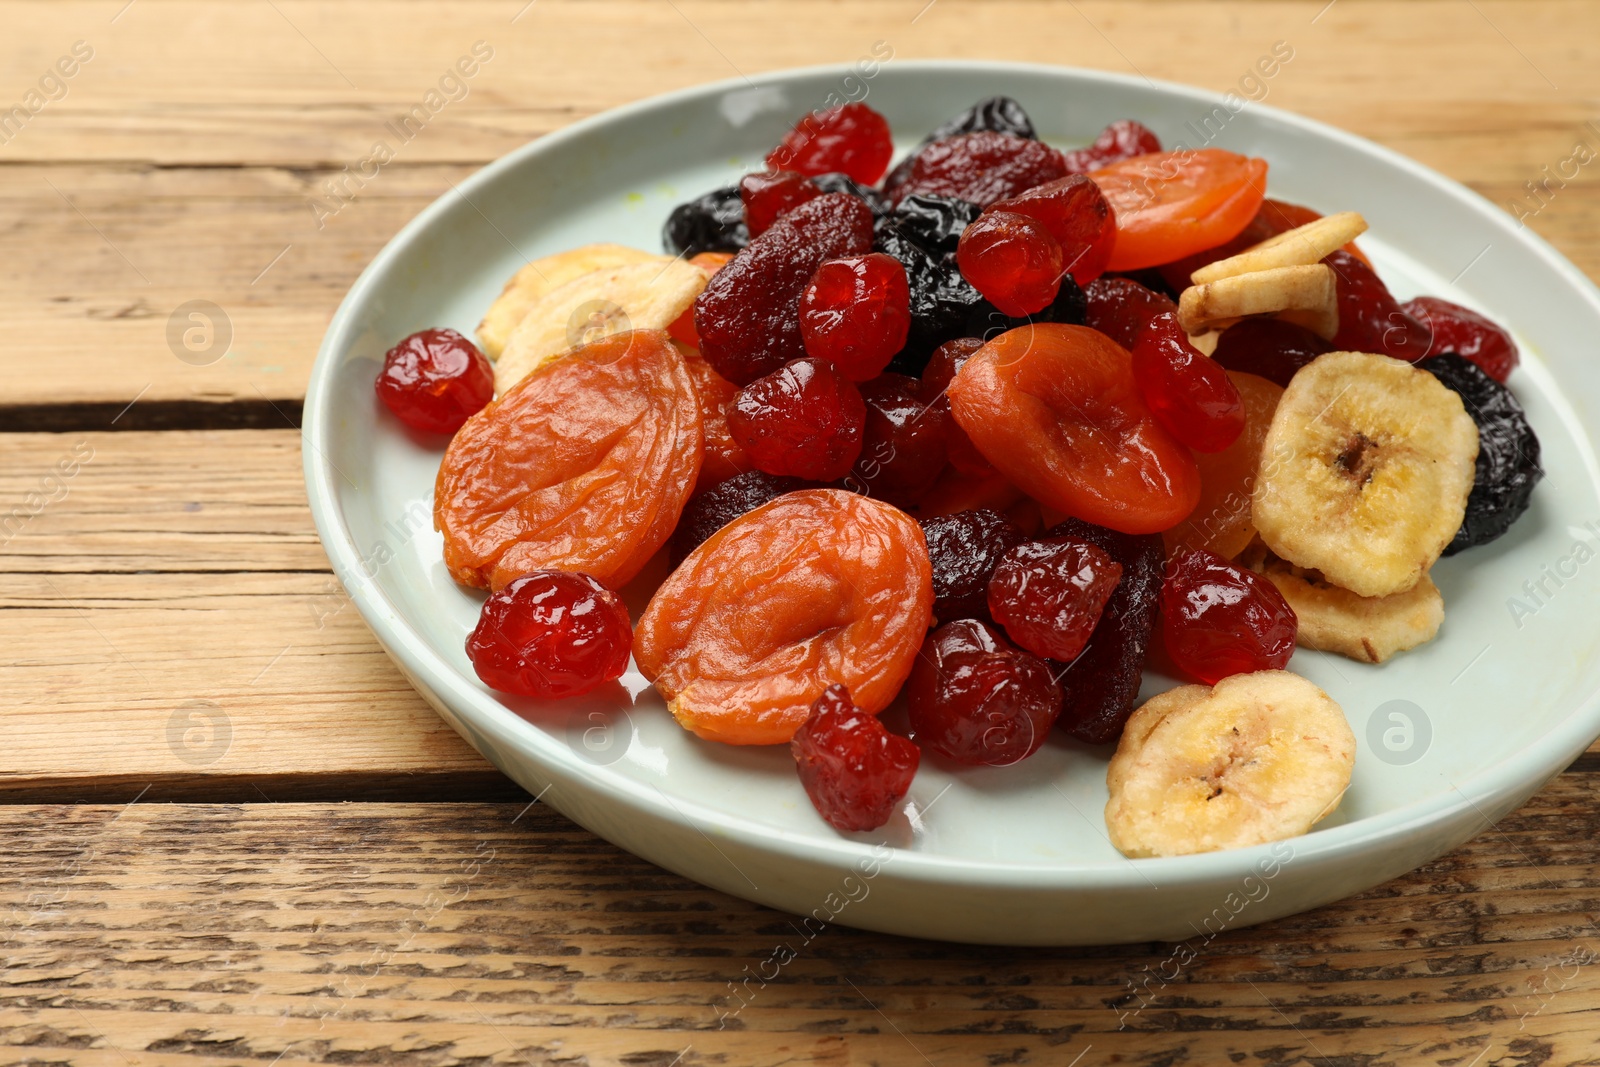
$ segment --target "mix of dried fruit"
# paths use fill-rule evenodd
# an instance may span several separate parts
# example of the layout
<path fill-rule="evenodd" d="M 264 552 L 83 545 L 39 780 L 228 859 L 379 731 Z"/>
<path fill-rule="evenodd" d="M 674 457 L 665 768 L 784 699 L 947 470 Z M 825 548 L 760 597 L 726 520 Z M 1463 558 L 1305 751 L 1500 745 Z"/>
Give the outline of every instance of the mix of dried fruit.
<path fill-rule="evenodd" d="M 1006 766 L 1033 755 L 1056 729 L 1081 742 L 1118 745 L 1108 767 L 1110 840 L 1128 856 L 1163 856 L 1254 844 L 1303 833 L 1335 807 L 1349 782 L 1356 744 L 1341 709 L 1322 690 L 1284 669 L 1298 644 L 1374 664 L 1434 638 L 1445 615 L 1433 563 L 1501 536 L 1526 509 L 1541 474 L 1538 440 L 1506 382 L 1519 358 L 1510 334 L 1475 311 L 1432 297 L 1398 302 L 1354 243 L 1366 221 L 1265 198 L 1268 162 L 1216 148 L 1164 151 L 1154 132 L 1129 119 L 1111 123 L 1089 146 L 1063 152 L 1043 142 L 1018 101 L 994 96 L 943 123 L 896 165 L 888 122 L 862 102 L 803 117 L 752 174 L 673 209 L 664 229 L 667 256 L 599 243 L 530 262 L 511 279 L 477 328 L 482 351 L 452 329 L 421 330 L 389 351 L 375 391 L 397 418 L 418 431 L 453 434 L 438 473 L 434 517 L 454 579 L 492 590 L 466 648 L 482 681 L 501 691 L 554 700 L 615 681 L 632 660 L 686 730 L 721 743 L 790 744 L 804 789 L 825 821 L 845 832 L 878 828 L 900 810 L 924 749 L 955 765 Z M 666 546 L 674 567 L 633 626 L 618 591 Z M 1150 658 L 1195 682 L 1137 704 Z M 910 736 L 890 731 L 877 715 L 903 694 Z"/>

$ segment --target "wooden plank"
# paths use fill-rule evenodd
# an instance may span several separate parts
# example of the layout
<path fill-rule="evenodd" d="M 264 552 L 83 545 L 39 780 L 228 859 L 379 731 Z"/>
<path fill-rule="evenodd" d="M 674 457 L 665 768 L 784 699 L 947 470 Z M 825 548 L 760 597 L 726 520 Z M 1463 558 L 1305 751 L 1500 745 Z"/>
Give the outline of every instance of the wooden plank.
<path fill-rule="evenodd" d="M 1344 0 L 1312 24 L 1306 3 L 1087 2 L 1065 7 L 1014 0 L 980 4 L 943 0 L 913 22 L 901 5 L 796 1 L 779 8 L 712 0 L 665 4 L 637 0 L 541 0 L 513 24 L 502 0 L 455 5 L 447 34 L 408 6 L 380 0 L 223 6 L 144 0 L 111 24 L 100 3 L 7 3 L 0 15 L 14 31 L 0 45 L 8 70 L 42 71 L 79 38 L 98 50 L 67 87 L 0 150 L 0 310 L 30 354 L 9 376 L 1 404 L 94 403 L 113 413 L 138 395 L 141 404 L 299 398 L 328 316 L 360 269 L 404 222 L 473 169 L 533 137 L 604 108 L 706 80 L 809 63 L 850 60 L 881 39 L 901 58 L 950 55 L 1087 65 L 1227 90 L 1275 39 L 1297 49 L 1265 99 L 1385 142 L 1469 184 L 1502 205 L 1567 156 L 1600 91 L 1600 71 L 1566 43 L 1600 33 L 1600 8 L 1556 0 L 1390 3 Z M 443 68 L 480 38 L 498 49 L 464 100 L 450 106 L 320 231 L 307 204 L 325 179 L 366 152 L 386 119 L 414 104 Z M 1600 186 L 1586 170 L 1530 222 L 1587 271 L 1600 278 Z M 189 299 L 208 299 L 225 309 L 234 330 L 234 347 L 219 363 L 195 368 L 172 355 L 165 337 L 168 315 Z M 247 39 L 271 43 L 248 56 L 209 42 Z"/>
<path fill-rule="evenodd" d="M 609 847 L 538 804 L 0 806 L 0 905 L 9 913 L 0 986 L 0 1045 L 23 1047 L 39 1061 L 189 1063 L 281 1062 L 695 1064 L 1254 1062 L 1447 1065 L 1588 1062 L 1600 992 L 1600 933 L 1593 907 L 1600 871 L 1588 843 L 1600 830 L 1588 776 L 1568 775 L 1474 843 L 1383 888 L 1309 914 L 1184 944 L 1061 950 L 940 945 L 831 927 L 806 942 L 786 915 L 710 892 Z M 767 983 L 751 979 L 781 945 L 795 954 Z"/>

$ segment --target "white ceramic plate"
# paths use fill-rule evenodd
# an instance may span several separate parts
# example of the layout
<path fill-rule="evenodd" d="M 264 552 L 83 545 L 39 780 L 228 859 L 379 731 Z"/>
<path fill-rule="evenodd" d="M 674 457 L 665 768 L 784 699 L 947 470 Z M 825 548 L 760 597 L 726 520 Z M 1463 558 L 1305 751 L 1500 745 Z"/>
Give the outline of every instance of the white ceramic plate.
<path fill-rule="evenodd" d="M 422 212 L 378 255 L 352 288 L 329 327 L 306 394 L 304 464 L 313 516 L 336 572 L 374 632 L 409 679 L 451 725 L 514 780 L 585 827 L 640 856 L 715 888 L 807 917 L 807 936 L 829 922 L 930 938 L 1018 944 L 1079 944 L 1193 938 L 1311 908 L 1383 882 L 1451 849 L 1521 803 L 1600 735 L 1600 617 L 1600 471 L 1586 426 L 1600 406 L 1594 347 L 1600 332 L 1600 294 L 1567 260 L 1500 210 L 1454 182 L 1378 146 L 1300 117 L 1253 104 L 1231 115 L 1212 94 L 1115 75 L 1040 66 L 894 61 L 866 80 L 847 68 L 816 68 L 706 86 L 623 107 L 543 138 L 485 168 Z M 926 756 L 903 810 L 880 833 L 840 836 L 818 819 L 799 786 L 787 748 L 739 749 L 699 741 L 678 728 L 636 671 L 623 679 L 632 703 L 613 696 L 554 705 L 500 698 L 477 681 L 462 647 L 482 599 L 449 580 L 429 510 L 442 442 L 416 440 L 374 402 L 372 382 L 387 348 L 416 329 L 446 324 L 469 335 L 500 286 L 526 259 L 601 240 L 656 250 L 669 208 L 750 170 L 801 113 L 863 87 L 908 147 L 936 124 L 982 97 L 1002 92 L 1021 100 L 1047 141 L 1080 145 L 1113 118 L 1138 117 L 1172 147 L 1209 128 L 1215 145 L 1269 159 L 1271 194 L 1324 211 L 1359 209 L 1372 223 L 1363 245 L 1400 298 L 1430 292 L 1480 308 L 1515 330 L 1525 361 L 1512 382 L 1543 442 L 1546 476 L 1527 515 L 1502 541 L 1441 562 L 1434 572 L 1448 607 L 1440 638 L 1379 668 L 1301 650 L 1290 666 L 1326 688 L 1345 708 L 1360 745 L 1353 783 L 1338 811 L 1310 835 L 1271 847 L 1131 862 L 1111 848 L 1103 829 L 1105 751 L 1055 739 L 1017 768 L 953 770 Z M 1148 678 L 1146 694 L 1171 683 Z"/>

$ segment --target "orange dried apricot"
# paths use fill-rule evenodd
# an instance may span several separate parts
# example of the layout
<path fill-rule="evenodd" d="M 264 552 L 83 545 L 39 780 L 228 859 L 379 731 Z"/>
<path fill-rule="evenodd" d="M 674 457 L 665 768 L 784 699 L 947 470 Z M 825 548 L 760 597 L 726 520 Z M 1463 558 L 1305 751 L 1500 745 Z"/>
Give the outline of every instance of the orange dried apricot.
<path fill-rule="evenodd" d="M 925 541 L 917 522 L 890 505 L 841 490 L 817 489 L 789 493 L 732 521 L 695 549 L 657 591 L 636 627 L 633 652 L 639 670 L 658 687 L 678 723 L 703 738 L 734 744 L 788 743 L 827 685 L 843 683 L 859 710 L 875 715 L 890 703 L 909 674 L 932 618 L 932 574 Z"/>
<path fill-rule="evenodd" d="M 704 444 L 701 468 L 694 490 L 697 494 L 735 476 L 755 469 L 755 464 L 729 432 L 726 414 L 738 392 L 738 387 L 723 379 L 698 352 L 685 351 L 685 363 L 695 385 L 701 413 Z"/>
<path fill-rule="evenodd" d="M 1231 560 L 1249 545 L 1255 534 L 1251 506 L 1253 488 L 1264 441 L 1283 389 L 1271 381 L 1252 374 L 1228 370 L 1227 374 L 1242 397 L 1245 409 L 1245 427 L 1233 444 L 1218 453 L 1194 453 L 1202 485 L 1199 502 L 1187 519 L 1162 534 L 1170 556 L 1182 548 L 1210 551 Z"/>
<path fill-rule="evenodd" d="M 699 473 L 703 438 L 695 386 L 682 356 L 664 331 L 636 331 L 614 335 L 573 350 L 540 367 L 466 422 L 450 443 L 439 470 L 435 492 L 435 525 L 444 535 L 444 559 L 453 578 L 467 585 L 498 590 L 517 577 L 535 570 L 584 571 L 613 589 L 627 582 L 669 538 Z"/>

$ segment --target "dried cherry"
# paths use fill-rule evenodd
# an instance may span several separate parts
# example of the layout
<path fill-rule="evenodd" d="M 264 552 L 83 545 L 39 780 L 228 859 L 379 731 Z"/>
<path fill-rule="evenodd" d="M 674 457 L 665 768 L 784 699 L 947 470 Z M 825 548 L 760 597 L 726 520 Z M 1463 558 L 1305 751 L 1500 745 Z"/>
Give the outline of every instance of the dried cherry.
<path fill-rule="evenodd" d="M 985 130 L 953 136 L 927 144 L 917 151 L 898 181 L 884 187 L 896 203 L 911 194 L 959 198 L 982 206 L 1067 175 L 1060 152 L 1042 142 L 1010 134 Z"/>
<path fill-rule="evenodd" d="M 1238 438 L 1245 425 L 1244 403 L 1223 367 L 1193 348 L 1173 313 L 1164 313 L 1151 319 L 1132 350 L 1133 371 L 1141 395 L 1159 423 L 1178 440 L 1197 452 L 1214 453 L 1226 448 Z"/>
<path fill-rule="evenodd" d="M 1404 310 L 1372 268 L 1346 251 L 1338 250 L 1322 260 L 1334 270 L 1339 322 L 1338 331 L 1332 340 L 1334 350 L 1382 354 L 1414 363 L 1429 354 L 1432 338 L 1426 326 Z"/>
<path fill-rule="evenodd" d="M 967 337 L 947 341 L 934 351 L 922 373 L 919 395 L 930 408 L 936 409 L 948 416 L 949 406 L 946 390 L 962 364 L 983 345 L 982 339 Z M 994 469 L 951 416 L 944 420 L 947 456 L 950 464 L 963 473 L 973 475 L 994 475 Z"/>
<path fill-rule="evenodd" d="M 738 388 L 718 375 L 703 358 L 691 352 L 685 355 L 685 365 L 695 385 L 696 398 L 701 412 L 703 447 L 701 466 L 694 492 L 700 493 L 734 476 L 752 470 L 755 465 L 744 449 L 734 439 L 728 427 L 727 414 L 739 392 Z"/>
<path fill-rule="evenodd" d="M 1112 122 L 1101 131 L 1090 146 L 1062 153 L 1068 174 L 1084 174 L 1113 163 L 1137 156 L 1157 153 L 1162 150 L 1161 142 L 1155 133 L 1136 120 L 1125 119 Z"/>
<path fill-rule="evenodd" d="M 1210 686 L 1233 674 L 1284 669 L 1294 651 L 1298 626 L 1296 615 L 1271 580 L 1204 550 L 1183 550 L 1169 560 L 1160 595 L 1163 644 L 1173 663 L 1184 673 Z"/>
<path fill-rule="evenodd" d="M 1043 744 L 1062 709 L 1062 694 L 1046 661 L 1011 645 L 980 620 L 962 619 L 941 626 L 926 638 L 906 689 L 909 718 L 915 739 L 945 757 L 966 765 L 1010 766 L 1034 753 Z"/>
<path fill-rule="evenodd" d="M 694 319 L 702 354 L 724 378 L 743 386 L 804 354 L 799 322 L 799 304 L 807 284 L 823 261 L 868 252 L 872 242 L 872 214 L 863 201 L 845 194 L 829 193 L 805 203 L 782 216 L 710 279 L 705 290 L 696 298 Z"/>
<path fill-rule="evenodd" d="M 452 434 L 494 397 L 493 368 L 480 350 L 459 332 L 445 327 L 415 332 L 388 351 L 375 383 L 376 394 L 389 410 L 409 427 L 425 433 Z"/>
<path fill-rule="evenodd" d="M 741 388 L 727 414 L 728 431 L 758 468 L 774 475 L 791 475 L 818 481 L 834 481 L 848 473 L 861 452 L 866 409 L 858 388 L 826 362 L 802 357 Z"/>
<path fill-rule="evenodd" d="M 757 236 L 766 231 L 779 216 L 803 203 L 822 195 L 823 191 L 807 177 L 795 171 L 768 171 L 746 174 L 738 184 L 746 225 L 751 237 Z"/>
<path fill-rule="evenodd" d="M 924 404 L 918 395 L 918 380 L 903 375 L 885 374 L 859 387 L 866 410 L 861 452 L 845 482 L 846 487 L 903 507 L 913 504 L 931 489 L 946 465 L 947 410 Z"/>
<path fill-rule="evenodd" d="M 1431 342 L 1428 352 L 1430 357 L 1446 353 L 1456 354 L 1477 364 L 1495 381 L 1504 383 L 1520 361 L 1519 350 L 1507 331 L 1488 318 L 1472 310 L 1437 297 L 1418 297 L 1401 305 L 1402 310 L 1421 323 L 1430 332 Z"/>
<path fill-rule="evenodd" d="M 1334 350 L 1334 346 L 1305 327 L 1274 318 L 1247 318 L 1227 328 L 1219 337 L 1211 358 L 1226 369 L 1256 375 L 1285 388 L 1298 370 L 1322 354 Z"/>
<path fill-rule="evenodd" d="M 500 589 L 517 576 L 537 570 L 582 571 L 615 589 L 630 579 L 667 540 L 695 483 L 701 465 L 703 438 L 695 386 L 681 354 L 664 330 L 613 334 L 542 365 L 469 420 L 453 438 L 441 463 L 435 488 L 435 526 L 443 535 L 445 564 L 454 579 L 467 585 Z"/>
<path fill-rule="evenodd" d="M 1157 315 L 1177 312 L 1177 306 L 1170 298 L 1128 278 L 1103 276 L 1090 283 L 1085 289 L 1086 305 L 1085 324 L 1105 334 L 1124 348 L 1131 351 L 1147 323 Z"/>
<path fill-rule="evenodd" d="M 750 470 L 731 477 L 692 497 L 686 505 L 669 543 L 674 564 L 679 563 L 710 536 L 738 517 L 787 493 L 817 486 L 800 478 L 771 475 L 759 470 Z"/>
<path fill-rule="evenodd" d="M 839 172 L 862 184 L 872 185 L 884 176 L 893 154 L 893 142 L 889 125 L 885 118 L 862 102 L 850 102 L 830 109 L 806 114 L 766 157 L 769 169 L 796 171 L 807 176 Z"/>
<path fill-rule="evenodd" d="M 578 695 L 621 676 L 627 668 L 633 634 L 628 611 L 622 599 L 587 574 L 558 571 L 536 571 L 514 579 L 485 601 L 477 624 L 466 640 L 466 651 L 480 679 L 492 689 L 550 700 Z"/>
<path fill-rule="evenodd" d="M 929 144 L 962 134 L 984 130 L 1008 134 L 1027 139 L 1037 139 L 1035 129 L 1024 108 L 1014 99 L 1004 96 L 994 96 L 979 101 L 971 107 L 943 122 L 926 136 L 887 176 L 883 184 L 885 188 L 894 188 L 903 184 L 918 153 Z"/>
<path fill-rule="evenodd" d="M 886 823 L 909 789 L 920 760 L 920 752 L 912 740 L 890 733 L 875 717 L 856 708 L 845 685 L 832 684 L 817 697 L 805 722 L 796 730 L 790 745 L 802 785 L 816 810 L 835 829 L 846 832 L 873 830 Z"/>
<path fill-rule="evenodd" d="M 989 617 L 988 586 L 994 570 L 1006 553 L 1024 540 L 1024 532 L 998 511 L 987 508 L 977 508 L 920 520 L 932 568 L 933 614 L 938 621 L 947 621 L 963 618 L 985 619 Z"/>
<path fill-rule="evenodd" d="M 1115 220 L 1110 205 L 1095 183 L 1082 175 L 1072 175 L 1030 189 L 992 204 L 985 213 L 1002 211 L 1029 216 L 1044 225 L 1060 245 L 1064 268 L 1080 286 L 1089 284 L 1102 274 L 1110 257 L 1116 234 Z"/>
<path fill-rule="evenodd" d="M 1063 249 L 1045 225 L 1032 217 L 1012 212 L 988 210 L 966 228 L 959 241 L 957 260 L 962 276 L 1006 316 L 1025 316 L 1039 311 L 1052 302 L 1058 292 L 1063 271 Z"/>
<path fill-rule="evenodd" d="M 1018 543 L 1001 559 L 989 582 L 987 597 L 991 616 L 1019 646 L 1036 655 L 1071 663 L 1087 644 L 1122 573 L 1122 567 L 1098 546 L 1086 541 L 1059 537 Z"/>
<path fill-rule="evenodd" d="M 910 326 L 909 293 L 905 269 L 897 259 L 882 252 L 827 261 L 819 266 L 804 291 L 799 308 L 801 334 L 807 355 L 827 362 L 853 381 L 862 382 L 880 375 L 893 356 L 904 346 Z"/>
<path fill-rule="evenodd" d="M 633 652 L 638 669 L 660 690 L 677 722 L 701 737 L 736 744 L 786 743 L 810 712 L 811 705 L 830 683 L 846 684 L 862 711 L 874 715 L 889 704 L 908 675 L 931 619 L 931 570 L 922 533 L 914 521 L 893 506 L 841 490 L 808 489 L 784 495 L 733 520 L 695 549 L 658 589 L 636 627 Z"/>

